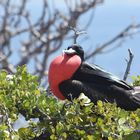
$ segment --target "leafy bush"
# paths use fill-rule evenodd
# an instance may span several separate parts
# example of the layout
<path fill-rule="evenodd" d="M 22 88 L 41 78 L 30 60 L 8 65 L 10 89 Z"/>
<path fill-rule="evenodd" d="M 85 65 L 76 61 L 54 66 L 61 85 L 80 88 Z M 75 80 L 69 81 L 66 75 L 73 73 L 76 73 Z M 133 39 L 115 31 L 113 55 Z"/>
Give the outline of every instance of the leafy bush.
<path fill-rule="evenodd" d="M 39 83 L 37 81 L 37 77 L 32 75 L 28 73 L 25 66 L 17 68 L 17 72 L 12 76 L 8 76 L 7 71 L 1 71 L 0 74 L 0 140 L 41 140 L 45 139 L 58 140 L 56 139 L 65 140 L 65 139 L 72 140 L 74 139 L 88 140 L 139 140 L 140 117 L 140 109 L 132 112 L 123 110 L 119 108 L 114 104 L 106 103 L 99 101 L 97 105 L 90 103 L 87 105 L 84 104 L 84 100 L 74 100 L 73 102 L 65 101 L 66 102 L 59 101 L 54 97 L 47 94 L 43 88 L 39 87 Z M 28 127 L 22 127 L 17 131 L 12 127 L 18 117 L 19 113 L 23 114 L 29 123 Z M 140 79 L 135 78 L 135 85 L 140 83 Z M 31 118 L 39 118 L 39 121 L 37 122 L 32 121 Z"/>

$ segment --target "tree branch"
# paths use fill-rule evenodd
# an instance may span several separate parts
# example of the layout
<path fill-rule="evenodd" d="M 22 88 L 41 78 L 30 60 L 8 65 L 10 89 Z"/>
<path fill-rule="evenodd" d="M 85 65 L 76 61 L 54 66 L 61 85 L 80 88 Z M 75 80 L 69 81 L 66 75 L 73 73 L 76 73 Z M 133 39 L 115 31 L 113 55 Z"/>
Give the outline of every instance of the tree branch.
<path fill-rule="evenodd" d="M 129 60 L 126 59 L 127 63 L 127 65 L 126 69 L 123 79 L 125 82 L 127 78 L 129 73 L 130 73 L 130 69 L 132 62 L 132 61 L 134 57 L 134 56 L 131 50 L 129 49 L 128 48 L 129 56 Z"/>
<path fill-rule="evenodd" d="M 131 37 L 132 35 L 136 34 L 136 32 L 139 32 L 136 30 L 140 28 L 140 24 L 135 24 L 137 25 L 131 24 L 128 26 L 117 35 L 110 40 L 105 43 L 102 45 L 96 48 L 94 51 L 87 55 L 86 56 L 85 58 L 86 60 L 98 54 L 104 53 L 102 52 L 107 48 L 108 48 L 113 44 L 118 41 L 127 37 Z M 134 31 L 135 29 L 135 32 Z"/>

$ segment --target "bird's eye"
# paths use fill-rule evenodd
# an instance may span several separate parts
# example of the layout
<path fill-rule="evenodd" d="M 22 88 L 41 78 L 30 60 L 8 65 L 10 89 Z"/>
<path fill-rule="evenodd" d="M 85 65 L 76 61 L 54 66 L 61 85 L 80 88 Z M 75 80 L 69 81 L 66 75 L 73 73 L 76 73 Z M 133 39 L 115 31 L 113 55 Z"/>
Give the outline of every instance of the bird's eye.
<path fill-rule="evenodd" d="M 70 46 L 66 49 L 68 50 L 73 47 Z"/>

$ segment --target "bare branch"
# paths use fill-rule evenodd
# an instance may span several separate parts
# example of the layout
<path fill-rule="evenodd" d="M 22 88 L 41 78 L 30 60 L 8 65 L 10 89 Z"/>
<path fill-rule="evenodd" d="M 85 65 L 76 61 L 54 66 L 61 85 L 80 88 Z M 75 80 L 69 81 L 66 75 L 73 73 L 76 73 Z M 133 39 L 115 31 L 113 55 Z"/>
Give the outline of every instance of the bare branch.
<path fill-rule="evenodd" d="M 10 134 L 15 133 L 16 133 L 13 127 L 9 118 L 10 118 L 9 115 L 9 111 L 7 107 L 2 103 L 0 106 L 3 112 L 4 116 L 5 119 L 4 119 L 8 127 L 7 130 L 8 130 L 10 135 L 10 139 L 12 139 L 12 135 Z"/>
<path fill-rule="evenodd" d="M 74 44 L 78 43 L 77 42 L 77 39 L 80 35 L 85 34 L 86 34 L 86 31 L 80 31 L 75 28 L 70 26 L 69 28 L 74 31 Z"/>
<path fill-rule="evenodd" d="M 103 53 L 103 49 L 104 51 L 107 47 L 108 48 L 113 44 L 119 40 L 123 39 L 127 37 L 129 37 L 136 33 L 138 31 L 132 32 L 135 30 L 139 29 L 140 28 L 140 24 L 133 25 L 135 24 L 131 24 L 128 26 L 117 35 L 113 38 L 102 45 L 97 47 L 96 49 L 85 57 L 85 59 L 88 59 L 98 54 L 99 54 Z"/>
<path fill-rule="evenodd" d="M 132 61 L 134 57 L 134 56 L 131 50 L 129 49 L 128 48 L 129 56 L 129 60 L 125 60 L 127 61 L 127 65 L 125 73 L 123 79 L 124 80 L 126 81 L 127 78 L 129 73 L 130 73 L 130 66 L 131 68 Z"/>

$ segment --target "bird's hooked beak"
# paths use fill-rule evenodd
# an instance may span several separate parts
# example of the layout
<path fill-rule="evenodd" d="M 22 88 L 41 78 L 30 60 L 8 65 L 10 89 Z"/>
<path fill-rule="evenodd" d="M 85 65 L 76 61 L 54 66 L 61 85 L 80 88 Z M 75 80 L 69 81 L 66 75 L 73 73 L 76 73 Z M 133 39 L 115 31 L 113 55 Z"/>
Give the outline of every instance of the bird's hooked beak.
<path fill-rule="evenodd" d="M 68 55 L 72 54 L 76 54 L 76 51 L 74 49 L 70 48 L 70 49 L 63 50 L 63 54 L 68 54 Z"/>

